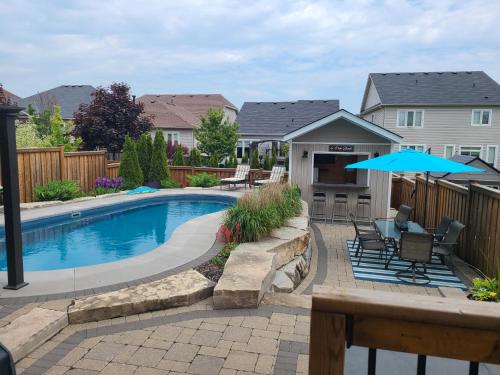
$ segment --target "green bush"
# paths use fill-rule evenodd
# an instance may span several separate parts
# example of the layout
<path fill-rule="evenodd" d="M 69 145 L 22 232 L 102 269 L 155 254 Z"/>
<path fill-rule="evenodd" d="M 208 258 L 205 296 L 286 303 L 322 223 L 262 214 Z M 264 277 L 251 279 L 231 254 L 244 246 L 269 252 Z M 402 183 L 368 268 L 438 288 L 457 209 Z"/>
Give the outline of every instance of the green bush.
<path fill-rule="evenodd" d="M 235 153 L 233 152 L 227 159 L 226 157 L 225 166 L 227 168 L 236 168 L 238 163 L 237 164 L 237 159 Z"/>
<path fill-rule="evenodd" d="M 216 154 L 212 154 L 208 159 L 208 166 L 214 168 L 218 168 L 219 166 L 220 157 Z"/>
<path fill-rule="evenodd" d="M 243 153 L 241 161 L 242 164 L 248 164 L 248 156 L 246 152 L 244 153 Z"/>
<path fill-rule="evenodd" d="M 166 148 L 163 133 L 161 130 L 157 130 L 155 134 L 155 138 L 153 143 L 153 147 L 150 167 L 149 176 L 149 181 L 153 182 L 157 182 L 165 180 L 169 177 L 169 173 L 167 163 Z"/>
<path fill-rule="evenodd" d="M 175 144 L 175 149 L 172 160 L 172 165 L 177 166 L 182 166 L 186 165 L 184 159 L 182 146 L 178 144 L 176 146 Z"/>
<path fill-rule="evenodd" d="M 180 186 L 180 184 L 176 181 L 169 178 L 165 179 L 160 182 L 160 187 L 164 189 L 179 188 Z"/>
<path fill-rule="evenodd" d="M 189 186 L 194 187 L 211 187 L 219 185 L 219 179 L 218 179 L 214 176 L 204 172 L 194 175 L 190 176 L 186 176 L 189 182 Z"/>
<path fill-rule="evenodd" d="M 269 235 L 273 229 L 283 226 L 287 220 L 300 214 L 302 209 L 302 205 L 300 191 L 297 187 L 286 184 L 269 184 L 262 188 L 246 194 L 238 199 L 237 203 L 226 211 L 224 224 L 230 233 L 238 233 L 238 242 L 250 242 L 257 241 L 264 237 Z"/>
<path fill-rule="evenodd" d="M 202 158 L 201 153 L 198 148 L 194 147 L 193 147 L 190 152 L 188 163 L 189 165 L 194 167 L 198 167 L 202 166 Z"/>
<path fill-rule="evenodd" d="M 79 186 L 78 182 L 74 181 L 66 180 L 61 181 L 57 180 L 52 181 L 44 185 L 37 185 L 34 190 L 34 195 L 35 201 L 51 201 L 58 200 L 65 201 L 77 198 L 82 196 Z"/>
<path fill-rule="evenodd" d="M 271 163 L 271 167 L 274 167 L 277 163 L 277 154 L 276 149 L 273 149 L 272 152 Z"/>
<path fill-rule="evenodd" d="M 152 155 L 153 143 L 152 139 L 149 133 L 143 133 L 137 142 L 137 151 L 139 163 L 144 179 L 148 179 Z"/>
<path fill-rule="evenodd" d="M 123 147 L 119 170 L 119 175 L 124 179 L 123 185 L 124 189 L 133 189 L 137 187 L 142 185 L 144 179 L 141 168 L 139 162 L 136 147 L 134 141 L 127 135 L 125 138 L 124 146 Z"/>
<path fill-rule="evenodd" d="M 495 301 L 500 302 L 500 267 L 498 273 L 498 278 L 487 278 L 483 279 L 479 278 L 472 279 L 472 286 L 470 290 L 472 295 L 473 299 L 481 301 Z"/>
<path fill-rule="evenodd" d="M 260 168 L 260 164 L 259 157 L 258 149 L 256 148 L 253 152 L 250 163 L 251 169 L 258 169 Z"/>
<path fill-rule="evenodd" d="M 263 167 L 264 170 L 271 170 L 272 168 L 271 161 L 267 152 L 264 158 Z"/>

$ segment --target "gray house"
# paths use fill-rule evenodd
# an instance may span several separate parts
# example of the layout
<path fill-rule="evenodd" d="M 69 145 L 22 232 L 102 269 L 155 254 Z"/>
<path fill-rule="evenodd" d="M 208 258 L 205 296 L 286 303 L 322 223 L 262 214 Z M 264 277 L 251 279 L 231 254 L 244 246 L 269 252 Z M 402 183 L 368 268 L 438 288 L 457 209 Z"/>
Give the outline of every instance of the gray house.
<path fill-rule="evenodd" d="M 483 71 L 465 71 L 459 72 L 380 73 L 369 73 L 359 115 L 365 119 L 397 133 L 404 137 L 404 143 L 395 146 L 394 150 L 411 148 L 421 151 L 431 148 L 432 153 L 439 156 L 450 158 L 455 154 L 478 157 L 495 167 L 500 166 L 500 86 Z"/>
<path fill-rule="evenodd" d="M 22 107 L 26 107 L 30 104 L 37 112 L 41 112 L 47 109 L 51 108 L 55 105 L 59 105 L 61 108 L 61 114 L 64 120 L 70 120 L 74 118 L 74 114 L 79 108 L 80 104 L 89 104 L 92 100 L 92 95 L 95 91 L 95 87 L 88 85 L 64 85 L 38 93 L 23 99 L 18 100 L 18 104 Z"/>
<path fill-rule="evenodd" d="M 284 135 L 307 124 L 311 123 L 338 111 L 339 109 L 339 100 L 298 100 L 300 101 L 278 102 L 245 102 L 237 116 L 236 121 L 239 125 L 240 139 L 237 146 L 237 157 L 241 158 L 245 152 L 248 156 L 250 152 L 250 145 L 254 142 L 263 142 L 261 145 L 261 151 L 268 150 L 272 147 L 280 149 L 280 143 Z"/>

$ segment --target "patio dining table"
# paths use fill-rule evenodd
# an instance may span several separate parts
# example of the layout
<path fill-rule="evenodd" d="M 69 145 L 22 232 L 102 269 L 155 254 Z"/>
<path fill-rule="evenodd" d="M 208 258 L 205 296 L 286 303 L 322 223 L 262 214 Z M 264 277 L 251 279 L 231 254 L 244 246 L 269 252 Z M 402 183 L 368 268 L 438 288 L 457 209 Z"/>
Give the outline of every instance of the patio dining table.
<path fill-rule="evenodd" d="M 398 254 L 398 244 L 401 237 L 401 231 L 395 224 L 394 220 L 379 219 L 374 221 L 374 226 L 376 230 L 380 235 L 383 239 L 389 242 L 393 245 L 393 251 L 391 255 L 385 265 L 386 270 L 394 256 Z M 427 233 L 425 229 L 417 223 L 412 221 L 407 221 L 408 227 L 407 231 L 415 233 Z"/>

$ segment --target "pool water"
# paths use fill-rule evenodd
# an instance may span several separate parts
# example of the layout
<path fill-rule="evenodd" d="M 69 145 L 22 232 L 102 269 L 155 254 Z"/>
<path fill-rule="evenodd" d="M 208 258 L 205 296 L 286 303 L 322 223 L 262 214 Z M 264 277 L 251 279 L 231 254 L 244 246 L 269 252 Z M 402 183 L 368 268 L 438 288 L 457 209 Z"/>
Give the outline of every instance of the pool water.
<path fill-rule="evenodd" d="M 42 221 L 28 227 L 23 222 L 23 253 L 24 267 L 26 271 L 39 271 L 81 267 L 116 261 L 143 254 L 156 248 L 167 241 L 178 226 L 196 217 L 225 209 L 229 205 L 229 201 L 219 200 L 169 200 L 154 204 L 140 207 L 115 208 L 110 212 L 101 213 L 97 215 L 72 219 L 67 214 L 65 220 L 56 224 L 51 221 Z M 2 229 L 0 244 L 0 271 L 6 271 L 6 260 L 5 237 Z"/>

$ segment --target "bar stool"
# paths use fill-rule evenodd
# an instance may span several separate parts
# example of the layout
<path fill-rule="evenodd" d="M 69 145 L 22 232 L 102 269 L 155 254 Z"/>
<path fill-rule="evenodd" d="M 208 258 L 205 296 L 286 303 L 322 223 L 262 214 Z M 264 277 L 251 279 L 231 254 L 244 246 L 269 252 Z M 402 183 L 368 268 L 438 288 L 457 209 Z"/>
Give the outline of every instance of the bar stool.
<path fill-rule="evenodd" d="M 326 197 L 326 193 L 322 191 L 314 191 L 313 194 L 312 206 L 310 219 L 311 223 L 314 220 L 324 220 L 326 225 L 327 219 Z"/>
<path fill-rule="evenodd" d="M 346 193 L 335 193 L 334 197 L 333 208 L 332 219 L 332 223 L 336 220 L 342 220 L 347 222 L 348 220 L 348 194 Z"/>
<path fill-rule="evenodd" d="M 361 219 L 361 221 L 367 220 L 365 221 L 371 222 L 371 195 L 367 193 L 363 194 L 359 194 L 358 197 L 356 207 L 356 211 L 355 220 L 358 221 Z"/>

